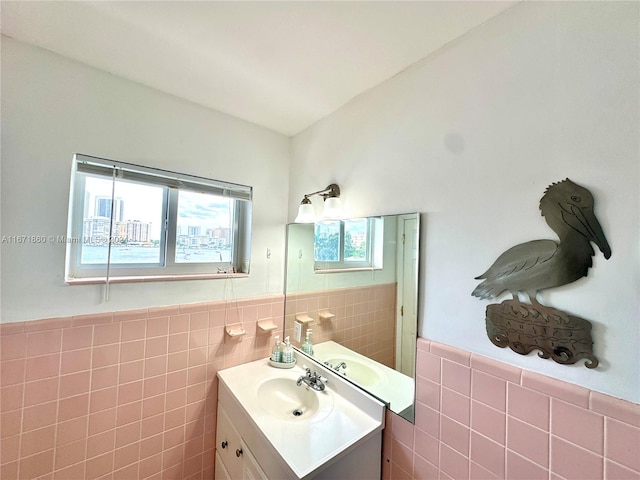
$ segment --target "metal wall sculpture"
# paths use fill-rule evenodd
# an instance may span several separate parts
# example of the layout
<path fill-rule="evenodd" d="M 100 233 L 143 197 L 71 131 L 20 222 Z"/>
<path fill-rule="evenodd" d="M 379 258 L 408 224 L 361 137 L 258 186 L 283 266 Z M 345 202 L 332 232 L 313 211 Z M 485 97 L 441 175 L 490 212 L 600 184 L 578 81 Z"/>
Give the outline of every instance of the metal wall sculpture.
<path fill-rule="evenodd" d="M 594 199 L 590 192 L 567 178 L 548 187 L 540 201 L 540 210 L 547 223 L 558 236 L 560 241 L 546 240 L 536 240 L 517 245 L 502 253 L 488 270 L 475 279 L 484 280 L 473 290 L 472 295 L 482 299 L 493 298 L 508 290 L 514 298 L 498 304 L 488 305 L 486 313 L 486 328 L 490 340 L 499 347 L 509 346 L 514 352 L 525 355 L 534 350 L 540 350 L 539 356 L 564 364 L 572 364 L 582 358 L 586 358 L 585 367 L 594 368 L 599 364 L 592 352 L 591 323 L 562 311 L 542 305 L 536 300 L 538 291 L 568 284 L 588 275 L 594 253 L 591 242 L 596 244 L 607 260 L 611 257 L 611 250 L 594 212 Z M 531 304 L 521 303 L 518 292 L 527 293 Z"/>

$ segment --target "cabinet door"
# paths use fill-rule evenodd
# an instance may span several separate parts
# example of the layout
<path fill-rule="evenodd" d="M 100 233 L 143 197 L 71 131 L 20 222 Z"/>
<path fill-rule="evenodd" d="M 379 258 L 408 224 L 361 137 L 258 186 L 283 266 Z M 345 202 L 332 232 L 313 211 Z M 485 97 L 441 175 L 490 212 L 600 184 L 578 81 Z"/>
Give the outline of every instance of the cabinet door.
<path fill-rule="evenodd" d="M 218 404 L 217 426 L 216 437 L 216 451 L 225 467 L 229 476 L 233 480 L 237 480 L 242 478 L 242 468 L 243 460 L 241 438 L 233 426 L 229 418 L 221 404 Z"/>
<path fill-rule="evenodd" d="M 216 451 L 215 460 L 215 480 L 233 480 L 226 469 L 224 464 L 221 459 L 219 454 Z"/>
<path fill-rule="evenodd" d="M 242 480 L 269 480 L 263 471 L 255 458 L 243 440 L 242 443 L 242 448 L 244 460 L 243 465 L 243 471 Z"/>

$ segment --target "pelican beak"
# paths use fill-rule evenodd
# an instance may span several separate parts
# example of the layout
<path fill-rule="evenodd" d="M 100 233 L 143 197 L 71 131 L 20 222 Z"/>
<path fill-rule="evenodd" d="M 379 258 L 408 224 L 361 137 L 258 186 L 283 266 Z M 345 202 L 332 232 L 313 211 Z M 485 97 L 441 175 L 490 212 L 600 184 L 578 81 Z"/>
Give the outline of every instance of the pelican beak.
<path fill-rule="evenodd" d="M 596 244 L 604 255 L 605 259 L 609 259 L 611 255 L 611 249 L 607 241 L 600 224 L 591 208 L 582 209 L 575 205 L 570 205 L 570 212 L 566 209 L 562 208 L 562 217 L 565 222 L 588 239 Z"/>

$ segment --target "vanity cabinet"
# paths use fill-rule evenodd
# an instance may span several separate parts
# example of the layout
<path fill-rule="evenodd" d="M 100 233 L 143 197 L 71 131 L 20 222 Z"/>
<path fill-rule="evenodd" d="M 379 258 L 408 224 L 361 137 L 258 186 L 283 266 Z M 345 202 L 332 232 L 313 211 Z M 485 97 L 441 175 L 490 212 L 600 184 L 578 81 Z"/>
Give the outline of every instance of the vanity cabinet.
<path fill-rule="evenodd" d="M 215 480 L 381 480 L 381 445 L 385 405 L 343 379 L 336 372 L 319 365 L 318 371 L 327 381 L 326 388 L 315 391 L 297 382 L 306 370 L 301 366 L 285 369 L 272 368 L 266 358 L 219 371 Z M 290 410 L 291 403 L 303 406 Z M 304 360 L 295 352 L 297 362 Z"/>
<path fill-rule="evenodd" d="M 268 480 L 251 451 L 231 422 L 228 415 L 223 406 L 219 403 L 217 412 L 216 451 L 215 480 Z"/>

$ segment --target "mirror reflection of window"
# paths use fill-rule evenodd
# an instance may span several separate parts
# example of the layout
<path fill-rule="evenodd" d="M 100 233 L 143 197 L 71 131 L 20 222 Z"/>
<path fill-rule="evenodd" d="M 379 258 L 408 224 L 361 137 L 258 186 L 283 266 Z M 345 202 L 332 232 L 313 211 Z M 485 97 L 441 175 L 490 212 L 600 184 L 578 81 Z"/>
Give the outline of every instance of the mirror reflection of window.
<path fill-rule="evenodd" d="M 336 262 L 340 261 L 340 247 L 342 243 L 341 228 L 341 221 L 328 221 L 326 222 L 320 222 L 315 224 L 314 243 L 314 260 L 318 262 Z"/>
<path fill-rule="evenodd" d="M 366 262 L 369 258 L 369 251 L 368 247 L 369 243 L 368 224 L 368 219 L 363 218 L 359 219 L 352 219 L 343 221 L 344 229 L 344 262 Z"/>
<path fill-rule="evenodd" d="M 319 222 L 314 225 L 314 269 L 317 273 L 363 269 L 382 269 L 384 224 L 381 218 L 371 217 Z"/>

